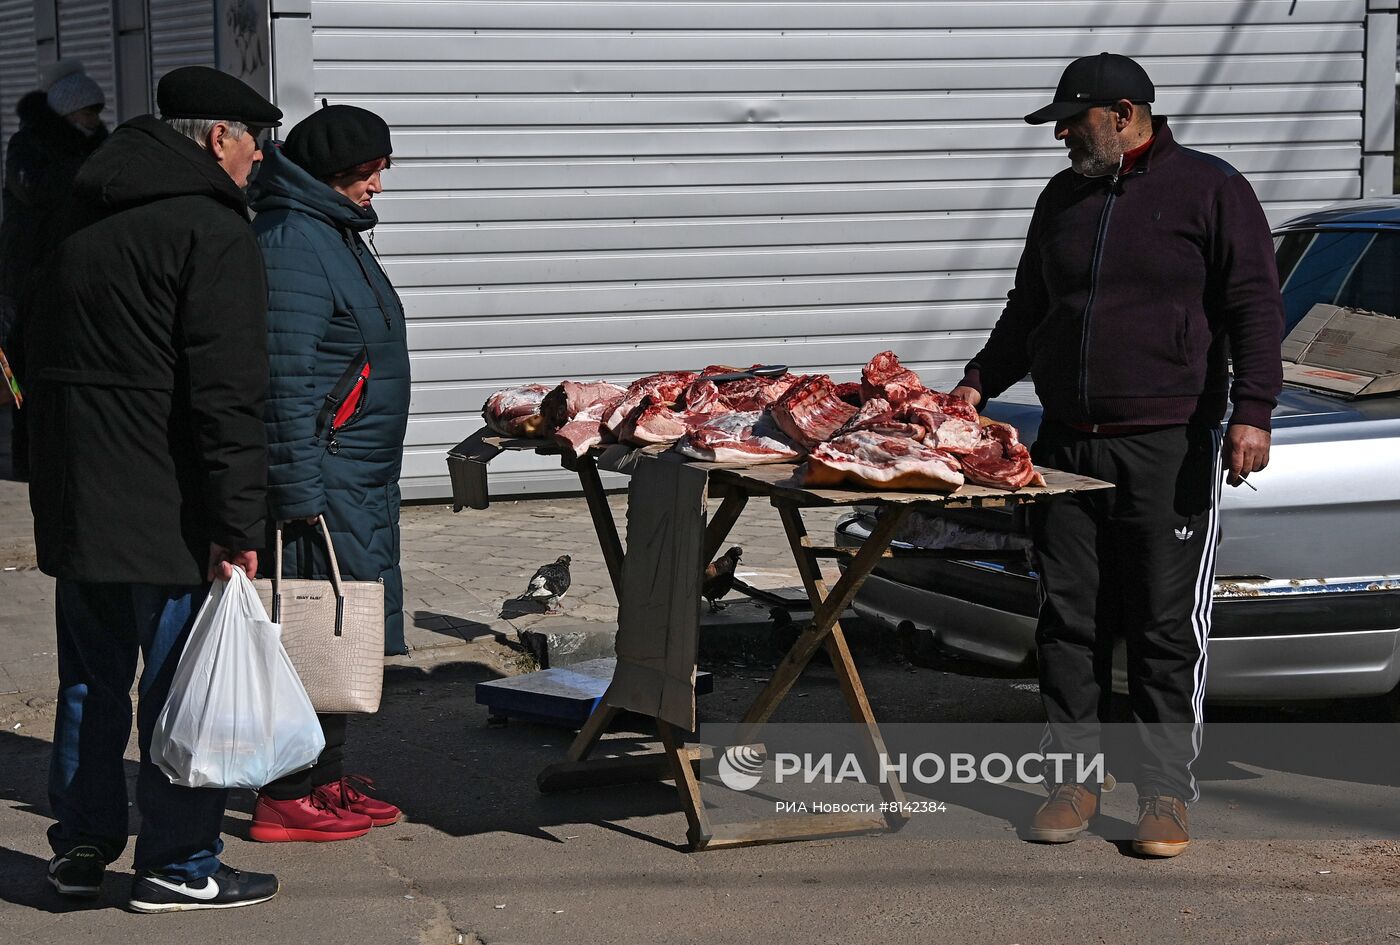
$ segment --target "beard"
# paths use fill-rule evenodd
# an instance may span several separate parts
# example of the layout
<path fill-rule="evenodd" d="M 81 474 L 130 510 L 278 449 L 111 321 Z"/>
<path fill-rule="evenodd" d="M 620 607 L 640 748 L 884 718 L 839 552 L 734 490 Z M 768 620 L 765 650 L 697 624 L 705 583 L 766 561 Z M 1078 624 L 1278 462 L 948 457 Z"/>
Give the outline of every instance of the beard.
<path fill-rule="evenodd" d="M 1101 155 L 1091 154 L 1082 154 L 1080 155 L 1070 155 L 1071 167 L 1077 173 L 1083 176 L 1093 178 L 1109 176 L 1117 171 L 1121 161 L 1117 158 L 1110 160 Z"/>
<path fill-rule="evenodd" d="M 1069 157 L 1072 169 L 1077 173 L 1086 177 L 1100 177 L 1109 176 L 1117 172 L 1121 164 L 1122 153 L 1121 146 L 1116 136 L 1110 131 L 1103 130 L 1068 142 L 1070 146 Z"/>

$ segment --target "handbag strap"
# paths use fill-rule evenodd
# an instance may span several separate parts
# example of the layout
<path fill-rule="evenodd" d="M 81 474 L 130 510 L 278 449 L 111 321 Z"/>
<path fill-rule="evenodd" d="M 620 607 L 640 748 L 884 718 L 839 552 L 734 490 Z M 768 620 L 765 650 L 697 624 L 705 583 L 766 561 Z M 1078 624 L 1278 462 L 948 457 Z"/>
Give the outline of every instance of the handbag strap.
<path fill-rule="evenodd" d="M 335 636 L 342 636 L 345 597 L 342 579 L 329 528 L 325 517 L 323 513 L 316 518 L 325 540 L 330 570 L 330 579 L 337 602 L 335 628 Z M 275 540 L 274 569 L 271 577 L 275 612 L 272 618 L 275 623 L 280 617 L 280 595 L 283 565 L 283 520 L 277 520 L 275 528 Z"/>

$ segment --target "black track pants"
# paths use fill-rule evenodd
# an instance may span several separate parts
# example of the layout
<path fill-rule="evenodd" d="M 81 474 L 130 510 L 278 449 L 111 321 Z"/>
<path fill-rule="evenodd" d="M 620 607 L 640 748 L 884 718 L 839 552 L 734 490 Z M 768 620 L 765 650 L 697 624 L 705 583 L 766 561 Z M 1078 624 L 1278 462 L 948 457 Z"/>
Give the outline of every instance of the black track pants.
<path fill-rule="evenodd" d="M 343 774 L 343 758 L 348 716 L 344 714 L 318 714 L 326 744 L 316 763 L 313 767 L 288 774 L 264 786 L 261 792 L 274 800 L 291 800 L 309 795 L 315 787 L 340 779 Z"/>
<path fill-rule="evenodd" d="M 1165 794 L 1193 802 L 1200 795 L 1189 768 L 1199 752 L 1218 520 L 1222 430 L 1217 426 L 1185 425 L 1115 436 L 1089 434 L 1046 421 L 1031 451 L 1037 464 L 1114 483 L 1115 489 L 1072 495 L 1031 506 L 1031 526 L 1042 600 L 1037 629 L 1040 686 L 1048 723 L 1043 750 L 1091 754 L 1099 752 L 1099 723 L 1108 718 L 1114 636 L 1125 640 L 1131 712 L 1140 743 L 1135 779 L 1140 795 Z"/>

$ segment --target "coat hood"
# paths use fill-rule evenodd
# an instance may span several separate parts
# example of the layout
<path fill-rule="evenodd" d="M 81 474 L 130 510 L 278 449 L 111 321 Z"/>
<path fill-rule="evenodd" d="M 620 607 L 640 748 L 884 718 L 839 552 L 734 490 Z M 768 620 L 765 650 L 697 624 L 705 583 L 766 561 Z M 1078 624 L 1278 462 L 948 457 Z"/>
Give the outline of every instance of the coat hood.
<path fill-rule="evenodd" d="M 56 120 L 63 120 L 48 105 L 46 93 L 42 90 L 35 90 L 25 94 L 18 102 L 16 108 L 16 113 L 22 125 L 31 125 Z"/>
<path fill-rule="evenodd" d="M 131 120 L 118 127 L 103 145 L 84 164 L 75 181 L 74 192 L 79 205 L 108 213 L 175 197 L 199 195 L 208 196 L 247 217 L 247 204 L 243 192 L 209 153 L 153 116 L 145 115 Z"/>
<path fill-rule="evenodd" d="M 105 125 L 92 135 L 87 135 L 59 115 L 49 106 L 46 93 L 41 90 L 34 90 L 24 95 L 16 105 L 16 113 L 19 120 L 20 128 L 48 146 L 82 155 L 90 153 L 109 135 Z"/>
<path fill-rule="evenodd" d="M 250 206 L 259 213 L 275 210 L 292 210 L 302 212 L 319 219 L 337 229 L 364 232 L 374 227 L 379 220 L 373 208 L 360 207 L 325 183 L 317 179 L 283 154 L 278 145 L 270 145 L 264 152 L 264 158 L 249 188 Z"/>

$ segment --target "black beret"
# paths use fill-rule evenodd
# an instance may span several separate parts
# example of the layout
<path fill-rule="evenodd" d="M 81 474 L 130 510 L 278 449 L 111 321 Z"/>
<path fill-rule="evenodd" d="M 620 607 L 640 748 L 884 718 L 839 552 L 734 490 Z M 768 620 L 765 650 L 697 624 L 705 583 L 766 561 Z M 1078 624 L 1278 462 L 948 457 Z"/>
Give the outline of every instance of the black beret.
<path fill-rule="evenodd" d="M 156 98 L 161 117 L 235 121 L 251 126 L 266 127 L 279 126 L 283 112 L 238 78 L 213 68 L 202 66 L 188 66 L 172 70 L 159 80 Z"/>
<path fill-rule="evenodd" d="M 371 160 L 388 157 L 392 152 L 389 126 L 375 113 L 359 107 L 339 104 L 325 106 L 294 126 L 288 134 L 282 148 L 282 153 L 313 176 L 322 179 Z"/>

